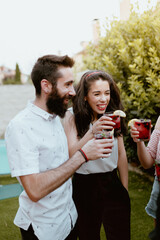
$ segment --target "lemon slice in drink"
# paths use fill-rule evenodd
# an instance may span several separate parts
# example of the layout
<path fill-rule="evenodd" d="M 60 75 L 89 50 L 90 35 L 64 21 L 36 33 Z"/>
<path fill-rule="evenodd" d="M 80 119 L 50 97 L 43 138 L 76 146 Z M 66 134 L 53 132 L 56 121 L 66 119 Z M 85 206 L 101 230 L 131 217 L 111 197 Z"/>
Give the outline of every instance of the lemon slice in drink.
<path fill-rule="evenodd" d="M 111 131 L 111 135 L 113 138 L 114 134 L 114 127 Z"/>
<path fill-rule="evenodd" d="M 125 111 L 124 113 L 122 110 L 117 110 L 112 113 L 115 115 L 119 115 L 121 117 L 126 117 Z"/>
<path fill-rule="evenodd" d="M 128 123 L 129 128 L 130 127 L 133 126 L 136 121 L 141 121 L 138 119 L 131 119 Z"/>

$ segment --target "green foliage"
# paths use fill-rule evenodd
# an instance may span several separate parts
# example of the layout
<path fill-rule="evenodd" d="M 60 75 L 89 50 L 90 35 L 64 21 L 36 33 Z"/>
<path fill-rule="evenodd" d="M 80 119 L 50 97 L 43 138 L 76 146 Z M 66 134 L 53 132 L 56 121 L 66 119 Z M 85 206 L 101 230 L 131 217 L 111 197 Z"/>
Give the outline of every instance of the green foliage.
<path fill-rule="evenodd" d="M 15 216 L 18 209 L 18 198 L 12 198 L 10 199 L 0 200 L 1 217 L 0 226 L 1 235 L 0 239 L 9 240 L 13 239 L 18 240 L 22 239 L 21 238 L 21 236 L 20 231 L 18 227 L 14 225 L 13 221 Z"/>
<path fill-rule="evenodd" d="M 19 66 L 16 62 L 16 67 L 15 80 L 16 85 L 17 84 L 21 84 L 21 73 L 19 67 Z"/>
<path fill-rule="evenodd" d="M 11 175 L 7 174 L 9 175 L 0 175 L 0 184 L 3 185 L 11 184 L 18 183 L 18 181 L 16 177 L 11 177 Z"/>
<path fill-rule="evenodd" d="M 3 79 L 3 83 L 4 85 L 11 84 L 21 84 L 21 73 L 19 67 L 19 66 L 16 62 L 15 76 L 14 74 L 10 75 L 12 76 L 6 77 Z"/>
<path fill-rule="evenodd" d="M 6 85 L 12 84 L 16 84 L 15 81 L 15 79 L 13 78 L 6 78 L 3 80 L 3 84 Z"/>
<path fill-rule="evenodd" d="M 151 191 L 152 183 L 148 178 L 143 175 L 136 174 L 135 172 L 129 172 L 129 192 L 131 203 L 131 239 L 134 240 L 144 240 L 148 239 L 148 236 L 149 232 L 153 230 L 154 226 L 154 221 L 152 217 L 149 217 L 145 211 L 145 208 L 149 200 L 150 195 Z"/>
<path fill-rule="evenodd" d="M 87 69 L 100 69 L 109 72 L 117 83 L 120 89 L 125 111 L 127 115 L 126 122 L 133 118 L 149 118 L 152 120 L 152 124 L 154 125 L 160 113 L 160 40 L 160 12 L 157 8 L 157 11 L 149 10 L 140 15 L 133 11 L 127 21 L 121 21 L 113 20 L 110 25 L 112 26 L 106 25 L 106 32 L 105 36 L 101 38 L 98 45 L 96 46 L 90 43 L 87 50 L 88 57 L 83 60 Z M 132 150 L 130 145 L 134 145 L 129 136 L 126 138 L 127 150 L 130 158 L 135 158 L 135 145 Z"/>

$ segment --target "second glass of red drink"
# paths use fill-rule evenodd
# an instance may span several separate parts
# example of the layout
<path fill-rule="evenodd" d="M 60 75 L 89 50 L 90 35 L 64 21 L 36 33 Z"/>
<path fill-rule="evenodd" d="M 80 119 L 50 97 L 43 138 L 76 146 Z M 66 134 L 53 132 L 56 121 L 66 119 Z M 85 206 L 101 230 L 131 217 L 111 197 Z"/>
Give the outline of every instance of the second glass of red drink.
<path fill-rule="evenodd" d="M 148 141 L 150 139 L 151 133 L 151 120 L 149 119 L 136 119 L 138 120 L 134 122 L 134 126 L 136 127 L 139 132 L 139 139 L 142 141 Z"/>

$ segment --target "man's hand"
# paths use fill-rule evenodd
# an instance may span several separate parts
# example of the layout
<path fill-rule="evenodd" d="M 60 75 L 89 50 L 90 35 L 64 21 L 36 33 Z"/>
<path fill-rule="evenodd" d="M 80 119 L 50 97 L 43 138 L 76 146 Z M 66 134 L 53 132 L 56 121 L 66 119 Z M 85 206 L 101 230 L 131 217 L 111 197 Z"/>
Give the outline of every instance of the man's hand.
<path fill-rule="evenodd" d="M 92 139 L 86 143 L 83 147 L 82 149 L 85 153 L 88 159 L 91 160 L 95 160 L 99 158 L 105 158 L 109 157 L 112 151 L 113 143 L 113 139 Z"/>

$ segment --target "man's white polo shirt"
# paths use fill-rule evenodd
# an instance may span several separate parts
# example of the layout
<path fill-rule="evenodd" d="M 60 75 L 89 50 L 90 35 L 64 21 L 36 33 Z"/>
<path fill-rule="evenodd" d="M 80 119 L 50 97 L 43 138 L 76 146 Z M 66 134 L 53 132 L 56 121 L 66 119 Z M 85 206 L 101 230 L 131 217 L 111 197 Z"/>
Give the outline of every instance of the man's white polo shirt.
<path fill-rule="evenodd" d="M 40 108 L 31 103 L 29 103 L 27 107 L 16 116 L 8 125 L 5 136 L 6 141 L 7 153 L 12 177 L 16 177 L 20 181 L 19 176 L 43 172 L 56 168 L 65 162 L 68 158 L 68 149 L 67 140 L 59 117 L 48 113 Z M 30 200 L 25 191 L 23 191 L 19 198 L 19 208 L 14 221 L 16 225 L 26 230 L 27 230 L 30 224 L 32 224 L 35 234 L 40 240 L 62 240 L 66 238 L 75 224 L 77 217 L 77 213 L 72 197 L 72 185 L 71 178 L 57 189 L 46 196 L 37 202 L 34 202 Z"/>

